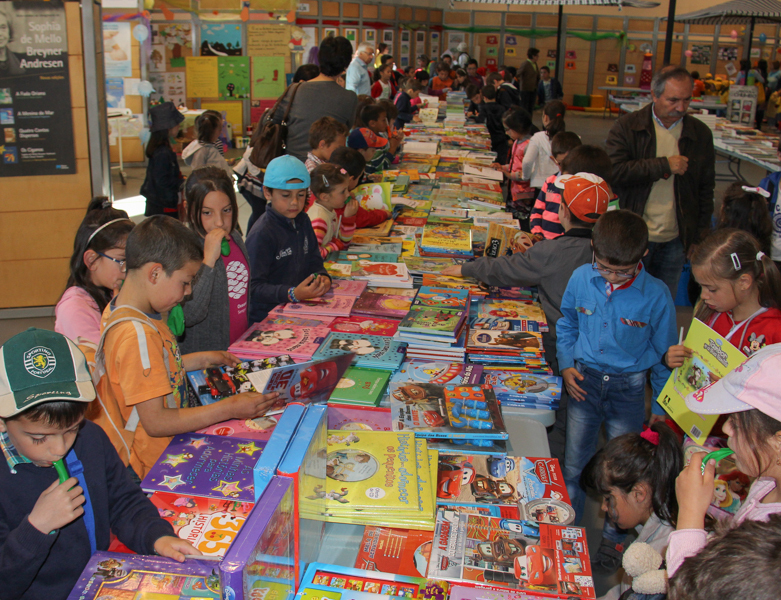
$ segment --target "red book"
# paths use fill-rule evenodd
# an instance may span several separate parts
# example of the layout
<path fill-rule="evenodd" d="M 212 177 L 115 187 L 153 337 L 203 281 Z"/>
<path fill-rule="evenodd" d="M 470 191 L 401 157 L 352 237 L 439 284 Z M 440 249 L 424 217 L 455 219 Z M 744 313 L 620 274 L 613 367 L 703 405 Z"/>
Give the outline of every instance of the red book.
<path fill-rule="evenodd" d="M 374 317 L 356 315 L 354 316 L 337 318 L 330 324 L 329 328 L 335 332 L 350 333 L 358 333 L 391 337 L 396 333 L 399 324 L 399 320 L 385 319 Z"/>
<path fill-rule="evenodd" d="M 429 560 L 434 532 L 380 527 L 366 526 L 354 567 L 357 568 L 416 577 L 425 577 Z"/>

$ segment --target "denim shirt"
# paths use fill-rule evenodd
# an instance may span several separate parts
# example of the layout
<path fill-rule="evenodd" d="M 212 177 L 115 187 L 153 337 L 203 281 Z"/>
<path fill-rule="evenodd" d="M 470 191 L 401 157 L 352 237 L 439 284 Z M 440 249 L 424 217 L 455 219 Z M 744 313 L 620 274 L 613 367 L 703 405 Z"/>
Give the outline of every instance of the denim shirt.
<path fill-rule="evenodd" d="M 616 289 L 608 297 L 605 286 L 606 280 L 588 264 L 580 267 L 574 271 L 563 296 L 561 307 L 562 317 L 556 324 L 557 338 L 557 354 L 561 371 L 575 366 L 575 361 L 603 373 L 618 374 L 640 372 L 651 369 L 651 381 L 655 397 L 660 393 L 671 372 L 661 361 L 668 348 L 676 343 L 676 314 L 672 298 L 666 285 L 642 268 L 630 286 Z"/>

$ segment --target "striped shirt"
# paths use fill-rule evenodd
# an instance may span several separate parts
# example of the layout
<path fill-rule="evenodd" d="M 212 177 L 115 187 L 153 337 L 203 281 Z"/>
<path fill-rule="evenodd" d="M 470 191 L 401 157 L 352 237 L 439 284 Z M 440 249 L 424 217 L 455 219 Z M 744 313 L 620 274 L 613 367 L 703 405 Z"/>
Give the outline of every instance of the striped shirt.
<path fill-rule="evenodd" d="M 536 200 L 533 208 L 531 212 L 530 221 L 531 232 L 542 235 L 545 239 L 553 239 L 565 233 L 564 229 L 560 222 L 558 213 L 561 200 L 561 196 L 560 189 L 553 184 L 559 174 L 549 177 L 544 183 Z"/>
<path fill-rule="evenodd" d="M 356 217 L 339 217 L 336 212 L 316 202 L 307 210 L 313 229 L 318 241 L 321 257 L 324 258 L 331 252 L 344 250 L 348 248 L 352 239 L 355 229 Z"/>

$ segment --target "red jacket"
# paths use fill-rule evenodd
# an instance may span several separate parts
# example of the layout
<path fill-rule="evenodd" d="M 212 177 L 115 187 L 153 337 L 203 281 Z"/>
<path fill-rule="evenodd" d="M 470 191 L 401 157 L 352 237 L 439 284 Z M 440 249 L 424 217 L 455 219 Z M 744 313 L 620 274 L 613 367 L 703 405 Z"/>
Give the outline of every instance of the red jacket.
<path fill-rule="evenodd" d="M 381 223 L 391 217 L 387 211 L 380 209 L 368 210 L 360 206 L 356 215 L 356 221 L 355 225 L 356 229 L 372 227 Z M 340 216 L 344 213 L 344 208 L 334 211 Z"/>
<path fill-rule="evenodd" d="M 749 357 L 764 346 L 781 342 L 781 311 L 775 308 L 771 308 L 749 320 L 744 321 L 735 331 L 731 337 L 730 342 Z M 725 337 L 735 326 L 731 311 L 718 313 L 709 319 L 708 325 L 717 333 Z"/>
<path fill-rule="evenodd" d="M 379 98 L 382 92 L 382 85 L 378 79 L 372 86 L 370 91 L 371 97 L 376 99 Z M 388 99 L 393 102 L 397 89 L 395 85 L 392 80 L 389 83 L 391 90 L 390 95 Z"/>

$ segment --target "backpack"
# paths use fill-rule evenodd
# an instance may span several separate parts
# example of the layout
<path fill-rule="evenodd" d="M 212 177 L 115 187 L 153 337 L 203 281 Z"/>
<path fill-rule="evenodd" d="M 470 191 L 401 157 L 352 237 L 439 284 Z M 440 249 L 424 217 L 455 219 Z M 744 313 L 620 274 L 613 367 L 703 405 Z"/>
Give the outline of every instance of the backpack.
<path fill-rule="evenodd" d="M 107 333 L 115 325 L 125 322 L 132 322 L 135 328 L 141 361 L 145 371 L 151 369 L 147 339 L 144 329 L 145 324 L 159 333 L 158 327 L 147 315 L 132 306 L 116 306 L 105 322 L 98 345 L 81 338 L 77 339 L 77 344 L 84 353 L 91 371 L 93 383 L 97 392 L 96 403 L 92 403 L 86 417 L 101 427 L 108 436 L 126 467 L 130 462 L 131 450 L 139 420 L 137 409 L 135 406 L 126 422 L 123 417 L 117 402 L 110 393 L 110 383 L 106 372 L 104 346 Z M 173 393 L 164 398 L 167 408 L 178 408 Z M 166 365 L 170 372 L 170 354 L 163 343 L 161 345 Z"/>
<path fill-rule="evenodd" d="M 277 100 L 271 109 L 266 109 L 257 124 L 251 140 L 252 149 L 249 158 L 250 162 L 263 173 L 273 159 L 285 154 L 286 142 L 288 130 L 287 121 L 297 92 L 302 82 L 290 86 Z M 281 122 L 274 124 L 273 119 L 277 112 L 280 102 L 292 91 L 289 102 Z"/>

